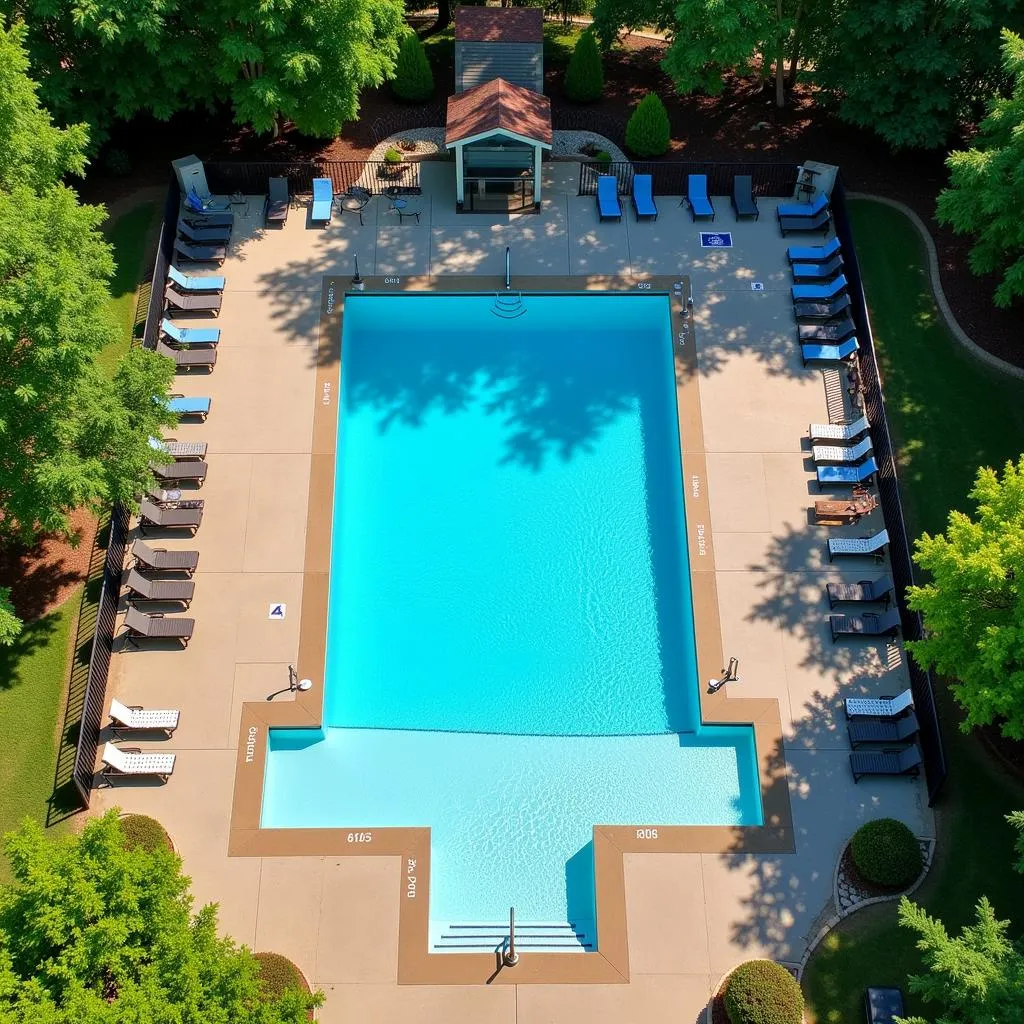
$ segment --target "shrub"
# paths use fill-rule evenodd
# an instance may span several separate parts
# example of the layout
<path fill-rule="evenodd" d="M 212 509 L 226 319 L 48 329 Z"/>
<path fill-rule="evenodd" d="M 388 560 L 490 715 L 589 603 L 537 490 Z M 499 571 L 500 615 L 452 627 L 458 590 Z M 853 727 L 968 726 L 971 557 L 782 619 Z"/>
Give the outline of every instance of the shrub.
<path fill-rule="evenodd" d="M 297 967 L 292 961 L 280 954 L 269 952 L 261 952 L 253 955 L 259 964 L 259 978 L 264 994 L 271 997 L 280 997 L 286 991 L 293 988 L 307 993 L 310 987 Z"/>
<path fill-rule="evenodd" d="M 601 56 L 593 33 L 585 30 L 577 41 L 564 76 L 564 89 L 567 97 L 574 102 L 594 102 L 602 96 L 604 82 Z"/>
<path fill-rule="evenodd" d="M 852 859 L 857 871 L 866 881 L 882 886 L 897 889 L 906 888 L 919 876 L 923 865 L 920 847 L 913 833 L 903 822 L 890 818 L 883 818 L 863 824 L 854 834 L 850 848 Z"/>
<path fill-rule="evenodd" d="M 594 158 L 596 162 L 604 167 L 606 167 L 611 164 L 612 160 L 611 154 L 605 150 L 601 150 L 596 153 Z"/>
<path fill-rule="evenodd" d="M 389 164 L 397 164 L 402 162 L 402 153 L 397 149 L 393 147 L 387 149 L 383 157 L 384 161 Z"/>
<path fill-rule="evenodd" d="M 740 965 L 728 978 L 724 995 L 724 1005 L 731 1024 L 801 1024 L 804 1001 L 800 986 L 789 972 L 779 964 L 766 960 L 753 960 Z"/>
<path fill-rule="evenodd" d="M 630 117 L 626 129 L 626 146 L 636 155 L 642 157 L 662 156 L 668 149 L 670 138 L 670 125 L 667 112 L 660 98 L 655 93 L 648 93 L 643 97 Z"/>
<path fill-rule="evenodd" d="M 400 99 L 412 102 L 424 102 L 432 98 L 434 91 L 434 82 L 432 70 L 425 49 L 416 32 L 408 31 L 402 39 L 396 62 L 395 75 L 392 85 L 395 95 Z"/>
<path fill-rule="evenodd" d="M 130 814 L 120 817 L 119 821 L 126 848 L 131 849 L 141 848 L 151 853 L 161 849 L 166 850 L 172 850 L 172 844 L 166 831 L 159 821 L 149 816 L 138 814 Z"/>

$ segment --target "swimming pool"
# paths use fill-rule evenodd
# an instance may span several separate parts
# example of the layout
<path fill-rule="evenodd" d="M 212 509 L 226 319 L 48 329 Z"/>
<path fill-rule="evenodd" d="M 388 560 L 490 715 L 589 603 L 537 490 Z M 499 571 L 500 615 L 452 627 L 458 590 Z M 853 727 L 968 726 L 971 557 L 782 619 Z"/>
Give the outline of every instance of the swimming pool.
<path fill-rule="evenodd" d="M 513 904 L 521 920 L 593 922 L 588 846 L 593 824 L 760 824 L 761 814 L 752 729 L 701 726 L 683 505 L 669 308 L 664 295 L 530 295 L 517 319 L 496 316 L 493 296 L 357 295 L 346 298 L 322 730 L 273 730 L 268 751 L 262 818 L 263 827 L 432 827 L 431 923 L 438 930 L 448 922 L 500 921 Z"/>

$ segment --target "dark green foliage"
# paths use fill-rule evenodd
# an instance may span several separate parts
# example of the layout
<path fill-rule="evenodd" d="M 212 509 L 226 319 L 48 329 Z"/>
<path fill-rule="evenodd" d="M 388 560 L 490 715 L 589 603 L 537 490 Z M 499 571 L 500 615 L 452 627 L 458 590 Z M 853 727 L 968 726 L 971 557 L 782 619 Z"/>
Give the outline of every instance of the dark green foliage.
<path fill-rule="evenodd" d="M 402 153 L 397 148 L 391 147 L 385 151 L 383 158 L 386 163 L 394 165 L 398 164 L 402 162 Z"/>
<path fill-rule="evenodd" d="M 668 149 L 671 130 L 667 112 L 661 99 L 655 93 L 647 93 L 641 100 L 628 121 L 626 129 L 626 146 L 635 155 L 641 157 L 654 157 L 663 155 Z"/>
<path fill-rule="evenodd" d="M 596 153 L 595 159 L 597 163 L 605 167 L 607 167 L 612 161 L 611 154 L 605 150 L 601 150 Z"/>
<path fill-rule="evenodd" d="M 415 32 L 409 31 L 403 37 L 399 49 L 392 88 L 397 98 L 411 102 L 424 102 L 432 98 L 434 91 L 433 73 L 422 42 Z"/>
<path fill-rule="evenodd" d="M 154 853 L 158 850 L 171 850 L 172 846 L 168 835 L 162 825 L 154 818 L 139 814 L 128 814 L 119 819 L 121 830 L 124 840 L 125 846 L 130 849 L 140 848 L 148 853 Z"/>
<path fill-rule="evenodd" d="M 912 832 L 904 823 L 892 818 L 884 818 L 865 823 L 855 833 L 851 841 L 851 855 L 857 871 L 866 881 L 882 886 L 895 889 L 905 888 L 915 881 L 921 872 L 923 864 L 919 844 Z"/>
<path fill-rule="evenodd" d="M 309 991 L 308 985 L 296 965 L 289 959 L 280 954 L 269 952 L 260 952 L 253 955 L 259 965 L 259 979 L 263 992 L 269 997 L 280 997 L 290 990 Z"/>
<path fill-rule="evenodd" d="M 766 960 L 752 960 L 741 965 L 728 977 L 724 998 L 725 1008 L 731 1024 L 801 1024 L 804 1003 L 799 984 L 787 970 L 775 962 Z"/>
<path fill-rule="evenodd" d="M 574 102 L 592 102 L 598 100 L 602 95 L 604 83 L 602 61 L 594 34 L 588 31 L 582 34 L 577 42 L 565 74 L 564 85 L 566 96 Z"/>

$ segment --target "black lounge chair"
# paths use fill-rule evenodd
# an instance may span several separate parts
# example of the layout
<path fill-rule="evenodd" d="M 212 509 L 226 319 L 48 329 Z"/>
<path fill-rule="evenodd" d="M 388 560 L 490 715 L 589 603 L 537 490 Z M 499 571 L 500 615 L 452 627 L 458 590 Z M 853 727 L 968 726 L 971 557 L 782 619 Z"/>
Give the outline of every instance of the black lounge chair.
<path fill-rule="evenodd" d="M 226 258 L 227 250 L 225 245 L 191 245 L 178 238 L 174 244 L 174 249 L 181 257 L 190 262 L 202 263 L 207 262 L 221 264 Z"/>
<path fill-rule="evenodd" d="M 288 180 L 284 177 L 271 177 L 268 182 L 268 194 L 264 210 L 265 225 L 279 225 L 283 227 L 287 220 L 290 203 Z"/>
<path fill-rule="evenodd" d="M 855 751 L 850 754 L 850 763 L 855 783 L 859 782 L 860 778 L 866 775 L 908 776 L 912 777 L 920 775 L 921 757 L 919 749 L 915 745 L 902 750 L 872 751 Z"/>
<path fill-rule="evenodd" d="M 783 216 L 778 218 L 781 232 L 784 237 L 790 232 L 821 232 L 823 235 L 827 233 L 831 225 L 831 214 L 827 209 L 813 217 L 805 217 Z"/>
<path fill-rule="evenodd" d="M 221 213 L 207 212 L 200 212 L 187 208 L 181 215 L 181 220 L 196 228 L 234 228 L 234 214 L 230 212 Z"/>
<path fill-rule="evenodd" d="M 853 637 L 874 637 L 878 636 L 895 637 L 900 630 L 900 615 L 898 609 L 892 609 L 880 614 L 866 612 L 859 616 L 829 615 L 829 623 L 833 642 L 840 638 Z"/>
<path fill-rule="evenodd" d="M 128 634 L 130 643 L 134 646 L 138 646 L 138 639 L 177 639 L 183 647 L 187 647 L 194 631 L 195 619 L 178 616 L 166 616 L 161 613 L 147 614 L 131 606 L 126 611 L 124 629 Z"/>
<path fill-rule="evenodd" d="M 798 320 L 826 321 L 838 318 L 849 310 L 852 304 L 848 293 L 830 302 L 815 300 L 799 300 L 793 303 L 794 314 Z"/>
<path fill-rule="evenodd" d="M 223 298 L 222 294 L 212 293 L 193 293 L 185 294 L 169 286 L 165 290 L 165 300 L 169 308 L 179 312 L 209 312 L 217 315 L 221 309 Z"/>
<path fill-rule="evenodd" d="M 135 561 L 136 566 L 157 571 L 183 571 L 187 576 L 191 576 L 198 566 L 199 556 L 198 551 L 176 550 L 170 550 L 162 548 L 154 548 L 142 540 L 136 540 L 131 549 L 131 554 Z"/>
<path fill-rule="evenodd" d="M 837 254 L 829 260 L 813 263 L 791 263 L 791 270 L 795 282 L 809 282 L 826 280 L 833 277 L 842 271 L 844 266 L 842 256 Z"/>
<path fill-rule="evenodd" d="M 841 342 L 855 334 L 856 330 L 854 323 L 850 318 L 824 323 L 798 325 L 798 334 L 800 342 L 811 341 L 820 341 Z"/>
<path fill-rule="evenodd" d="M 157 340 L 156 353 L 169 358 L 174 362 L 177 369 L 190 370 L 195 367 L 203 367 L 211 370 L 217 361 L 217 348 L 176 349 L 169 346 L 161 340 Z"/>
<path fill-rule="evenodd" d="M 919 724 L 913 711 L 901 718 L 864 718 L 849 720 L 848 725 L 848 735 L 852 748 L 856 749 L 859 745 L 873 743 L 903 743 L 914 738 L 919 730 Z"/>
<path fill-rule="evenodd" d="M 166 464 L 151 462 L 149 468 L 160 482 L 188 480 L 195 481 L 200 487 L 208 471 L 208 464 L 202 461 L 194 461 L 190 460 Z"/>
<path fill-rule="evenodd" d="M 231 228 L 227 226 L 219 227 L 194 227 L 184 220 L 180 220 L 178 224 L 178 234 L 180 238 L 192 244 L 199 245 L 226 245 L 230 239 Z"/>
<path fill-rule="evenodd" d="M 132 567 L 124 584 L 125 588 L 135 596 L 131 600 L 178 602 L 188 607 L 194 595 L 195 583 L 189 579 L 163 579 L 146 576 L 136 569 Z"/>
<path fill-rule="evenodd" d="M 193 535 L 201 524 L 204 510 L 202 506 L 196 507 L 189 501 L 178 502 L 173 507 L 158 505 L 144 498 L 140 505 L 140 535 L 150 528 L 167 529 L 188 529 Z"/>
<path fill-rule="evenodd" d="M 755 220 L 759 219 L 759 211 L 756 200 L 753 196 L 752 189 L 752 175 L 738 175 L 733 178 L 732 203 L 735 217 L 738 221 L 743 216 L 752 216 Z"/>
<path fill-rule="evenodd" d="M 882 602 L 887 609 L 893 597 L 894 587 L 892 576 L 884 575 L 875 580 L 866 580 L 855 583 L 828 583 L 826 589 L 830 609 L 838 603 L 847 602 L 863 603 L 868 602 Z"/>

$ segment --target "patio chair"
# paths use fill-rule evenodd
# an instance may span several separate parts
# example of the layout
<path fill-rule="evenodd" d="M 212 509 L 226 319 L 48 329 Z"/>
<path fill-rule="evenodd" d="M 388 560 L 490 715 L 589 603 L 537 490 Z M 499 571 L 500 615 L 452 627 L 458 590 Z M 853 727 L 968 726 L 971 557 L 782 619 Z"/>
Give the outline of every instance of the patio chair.
<path fill-rule="evenodd" d="M 843 260 L 841 255 L 837 254 L 829 260 L 819 263 L 795 263 L 791 265 L 792 274 L 795 281 L 822 281 L 833 277 L 843 270 Z"/>
<path fill-rule="evenodd" d="M 211 292 L 207 294 L 197 293 L 180 293 L 168 285 L 165 290 L 165 301 L 168 307 L 178 312 L 209 312 L 216 316 L 220 311 L 223 300 L 223 295 Z"/>
<path fill-rule="evenodd" d="M 698 217 L 709 217 L 713 221 L 715 217 L 715 211 L 707 191 L 707 175 L 690 174 L 687 178 L 687 195 L 684 200 L 690 208 L 692 221 L 696 221 Z"/>
<path fill-rule="evenodd" d="M 850 556 L 860 556 L 869 555 L 874 557 L 875 561 L 882 561 L 884 557 L 885 547 L 889 542 L 887 529 L 883 529 L 871 537 L 852 538 L 842 537 L 838 538 L 830 537 L 827 542 L 828 560 L 833 561 L 834 557 L 839 555 Z"/>
<path fill-rule="evenodd" d="M 149 468 L 157 480 L 164 483 L 174 481 L 189 481 L 194 482 L 201 486 L 208 471 L 208 465 L 201 461 L 190 460 L 165 464 L 154 462 L 149 462 Z"/>
<path fill-rule="evenodd" d="M 196 499 L 189 496 L 193 492 L 185 492 L 180 488 L 163 488 L 152 486 L 147 490 L 147 495 L 152 502 L 159 506 L 175 507 L 182 505 L 192 508 L 203 508 L 205 503 L 203 499 Z"/>
<path fill-rule="evenodd" d="M 173 413 L 182 417 L 194 417 L 205 420 L 211 408 L 212 400 L 207 397 L 188 397 L 181 395 L 170 395 L 167 401 L 167 408 Z"/>
<path fill-rule="evenodd" d="M 855 444 L 849 446 L 831 445 L 812 445 L 812 456 L 815 462 L 844 463 L 857 462 L 871 451 L 873 447 L 871 438 L 869 433 Z"/>
<path fill-rule="evenodd" d="M 124 628 L 128 634 L 129 642 L 137 646 L 140 639 L 174 639 L 180 641 L 182 647 L 186 647 L 194 632 L 195 619 L 179 616 L 167 616 L 162 613 L 146 614 L 131 606 L 125 612 Z"/>
<path fill-rule="evenodd" d="M 183 292 L 222 292 L 225 286 L 226 280 L 224 276 L 202 275 L 193 275 L 185 274 L 171 264 L 168 268 L 168 279 L 177 289 Z"/>
<path fill-rule="evenodd" d="M 879 743 L 904 743 L 915 738 L 919 730 L 919 724 L 914 713 L 910 712 L 907 716 L 896 719 L 855 719 L 849 722 L 847 728 L 849 741 L 853 750 L 862 744 Z"/>
<path fill-rule="evenodd" d="M 331 178 L 314 178 L 312 182 L 313 198 L 310 216 L 310 223 L 323 222 L 325 226 L 330 224 L 332 216 L 334 198 Z"/>
<path fill-rule="evenodd" d="M 856 329 L 852 320 L 848 317 L 843 319 L 825 323 L 804 324 L 798 325 L 798 334 L 800 342 L 811 341 L 821 341 L 840 342 L 855 334 Z"/>
<path fill-rule="evenodd" d="M 141 539 L 137 539 L 132 546 L 130 553 L 134 560 L 134 565 L 157 571 L 181 571 L 191 576 L 198 566 L 199 556 L 198 551 L 176 550 L 170 550 L 162 548 L 154 548 Z"/>
<path fill-rule="evenodd" d="M 144 575 L 136 569 L 132 567 L 123 586 L 140 600 L 155 601 L 180 602 L 187 608 L 194 595 L 195 585 L 192 580 L 155 579 Z"/>
<path fill-rule="evenodd" d="M 916 744 L 905 749 L 879 752 L 857 751 L 850 754 L 850 763 L 855 783 L 859 782 L 861 778 L 867 775 L 907 776 L 914 777 L 920 775 L 921 755 Z"/>
<path fill-rule="evenodd" d="M 162 341 L 158 339 L 155 350 L 158 354 L 170 359 L 174 362 L 177 369 L 184 369 L 188 371 L 195 367 L 202 367 L 212 370 L 217 358 L 217 350 L 213 347 L 203 347 L 192 349 L 181 349 L 173 348 Z"/>
<path fill-rule="evenodd" d="M 415 219 L 416 223 L 419 224 L 422 211 L 419 197 L 405 192 L 401 192 L 395 187 L 386 189 L 385 194 L 389 204 L 388 211 L 397 214 L 400 225 L 404 223 L 404 219 L 409 218 Z"/>
<path fill-rule="evenodd" d="M 884 575 L 875 580 L 865 580 L 854 583 L 846 583 L 830 582 L 825 586 L 830 609 L 839 603 L 883 603 L 886 608 L 890 605 L 894 590 L 894 584 L 891 576 Z"/>
<path fill-rule="evenodd" d="M 830 259 L 841 251 L 841 243 L 836 235 L 820 246 L 791 246 L 787 248 L 787 258 L 790 263 L 800 263 L 823 262 Z"/>
<path fill-rule="evenodd" d="M 164 455 L 171 457 L 174 461 L 206 458 L 208 447 L 207 441 L 178 441 L 173 438 L 159 438 L 150 436 L 148 440 L 150 447 Z"/>
<path fill-rule="evenodd" d="M 645 217 L 657 221 L 658 211 L 653 196 L 653 176 L 649 174 L 634 174 L 632 182 L 632 201 L 637 221 Z"/>
<path fill-rule="evenodd" d="M 140 519 L 139 528 L 140 535 L 144 535 L 148 529 L 188 529 L 193 536 L 201 524 L 204 509 L 187 507 L 190 503 L 181 503 L 177 507 L 159 506 L 145 498 L 140 504 L 139 515 Z"/>
<path fill-rule="evenodd" d="M 847 424 L 817 424 L 813 423 L 809 425 L 809 435 L 812 441 L 825 440 L 831 441 L 852 442 L 869 429 L 869 423 L 866 416 L 861 416 Z"/>
<path fill-rule="evenodd" d="M 351 186 L 340 198 L 339 204 L 343 213 L 347 212 L 356 214 L 359 218 L 360 225 L 364 226 L 363 211 L 373 197 L 369 190 L 360 186 Z"/>
<path fill-rule="evenodd" d="M 600 221 L 611 220 L 621 221 L 622 212 L 618 194 L 617 178 L 613 175 L 598 175 L 596 198 Z"/>
<path fill-rule="evenodd" d="M 230 241 L 231 228 L 227 226 L 217 227 L 208 226 L 200 227 L 194 227 L 185 220 L 180 219 L 177 228 L 179 237 L 193 244 L 202 245 L 216 244 L 225 245 Z"/>
<path fill-rule="evenodd" d="M 111 731 L 116 738 L 125 733 L 163 731 L 169 738 L 178 727 L 180 715 L 179 710 L 165 709 L 146 709 L 141 706 L 128 706 L 113 697 L 109 711 Z"/>
<path fill-rule="evenodd" d="M 831 214 L 827 210 L 814 217 L 781 217 L 778 221 L 783 238 L 790 232 L 803 232 L 808 233 L 820 231 L 823 235 L 828 233 L 831 226 Z"/>
<path fill-rule="evenodd" d="M 914 707 L 911 688 L 908 688 L 894 696 L 884 695 L 879 698 L 847 698 L 844 702 L 844 710 L 847 718 L 869 717 L 894 719 L 913 711 Z"/>
<path fill-rule="evenodd" d="M 829 197 L 822 191 L 809 202 L 792 202 L 780 203 L 776 209 L 776 218 L 815 218 L 823 212 L 827 211 L 829 207 Z"/>
<path fill-rule="evenodd" d="M 268 181 L 268 193 L 264 208 L 264 221 L 267 226 L 272 225 L 284 227 L 287 220 L 290 203 L 288 180 L 284 177 L 271 177 Z"/>
<path fill-rule="evenodd" d="M 172 753 L 163 753 L 143 752 L 140 748 L 130 747 L 118 747 L 109 742 L 104 745 L 102 757 L 103 767 L 100 774 L 107 783 L 116 778 L 148 776 L 157 777 L 163 783 L 173 773 L 176 755 Z"/>
<path fill-rule="evenodd" d="M 878 471 L 878 467 L 874 457 L 870 457 L 858 465 L 824 465 L 816 466 L 816 473 L 819 486 L 855 486 L 869 482 Z"/>
<path fill-rule="evenodd" d="M 225 245 L 192 245 L 185 242 L 180 239 L 175 239 L 174 250 L 186 261 L 199 263 L 208 262 L 222 264 L 226 258 L 227 250 Z"/>
<path fill-rule="evenodd" d="M 844 294 L 832 302 L 807 301 L 803 300 L 794 303 L 793 308 L 797 320 L 828 321 L 841 316 L 849 310 L 852 303 L 848 294 Z"/>
<path fill-rule="evenodd" d="M 854 336 L 837 345 L 807 343 L 802 345 L 803 362 L 805 366 L 811 361 L 841 361 L 850 357 L 859 349 L 859 343 Z"/>
<path fill-rule="evenodd" d="M 867 612 L 857 616 L 830 615 L 829 620 L 831 635 L 833 643 L 840 638 L 864 636 L 869 637 L 883 636 L 893 638 L 898 635 L 900 628 L 900 615 L 898 609 L 892 609 L 880 614 Z"/>
<path fill-rule="evenodd" d="M 733 177 L 732 204 L 736 221 L 745 216 L 752 216 L 755 220 L 759 219 L 759 210 L 752 191 L 752 175 L 738 175 Z"/>
<path fill-rule="evenodd" d="M 235 217 L 234 212 L 224 212 L 220 213 L 209 211 L 199 211 L 186 207 L 181 213 L 180 218 L 194 227 L 203 228 L 225 227 L 233 229 Z"/>
<path fill-rule="evenodd" d="M 194 212 L 201 213 L 208 213 L 225 212 L 230 210 L 230 202 L 218 202 L 209 192 L 200 194 L 194 184 L 189 190 L 185 200 L 186 207 Z"/>
<path fill-rule="evenodd" d="M 218 344 L 221 332 L 219 328 L 187 328 L 178 326 L 168 319 L 163 318 L 160 327 L 162 334 L 178 345 L 190 346 L 195 345 L 210 345 L 214 346 Z"/>
<path fill-rule="evenodd" d="M 827 283 L 817 284 L 798 284 L 791 286 L 792 298 L 794 302 L 802 300 L 827 301 L 833 300 L 846 291 L 848 284 L 844 274 L 841 274 L 833 280 Z"/>

